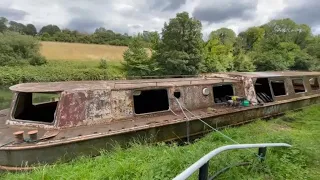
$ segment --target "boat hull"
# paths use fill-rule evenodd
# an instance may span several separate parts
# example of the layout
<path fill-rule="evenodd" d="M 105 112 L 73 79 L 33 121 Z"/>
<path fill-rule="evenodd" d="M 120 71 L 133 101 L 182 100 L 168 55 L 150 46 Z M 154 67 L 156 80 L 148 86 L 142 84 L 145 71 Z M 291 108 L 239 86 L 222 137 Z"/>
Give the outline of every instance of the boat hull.
<path fill-rule="evenodd" d="M 0 169 L 5 170 L 26 170 L 31 169 L 25 167 L 35 166 L 41 164 L 51 164 L 58 161 L 68 161 L 82 155 L 89 156 L 98 156 L 102 149 L 111 150 L 117 144 L 124 146 L 129 144 L 129 142 L 140 140 L 151 142 L 168 141 L 185 138 L 187 136 L 186 131 L 187 126 L 186 121 L 135 131 L 99 137 L 97 138 L 82 138 L 81 140 L 65 143 L 43 146 L 33 145 L 35 146 L 22 147 L 11 149 L 10 148 L 0 149 Z M 303 97 L 298 99 L 279 102 L 263 105 L 265 106 L 256 106 L 239 110 L 239 111 L 203 118 L 204 121 L 214 127 L 222 127 L 241 124 L 260 118 L 273 116 L 281 114 L 287 111 L 299 109 L 311 105 L 320 103 L 320 96 L 314 96 L 310 97 Z M 190 131 L 190 136 L 200 135 L 211 131 L 212 129 L 199 120 L 191 120 L 189 123 Z"/>

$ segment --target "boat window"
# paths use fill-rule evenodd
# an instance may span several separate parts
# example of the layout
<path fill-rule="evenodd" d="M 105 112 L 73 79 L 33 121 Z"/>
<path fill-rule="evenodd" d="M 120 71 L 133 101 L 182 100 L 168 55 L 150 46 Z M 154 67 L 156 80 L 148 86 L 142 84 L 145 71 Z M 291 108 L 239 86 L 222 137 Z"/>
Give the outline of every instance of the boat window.
<path fill-rule="evenodd" d="M 271 81 L 271 85 L 273 92 L 274 96 L 281 96 L 286 95 L 286 91 L 285 87 L 284 80 L 279 80 L 275 81 Z"/>
<path fill-rule="evenodd" d="M 50 123 L 54 121 L 55 113 L 57 106 L 60 94 L 61 93 L 28 93 L 20 92 L 17 97 L 15 105 L 15 109 L 13 115 L 14 119 L 33 121 L 42 122 L 46 122 Z"/>
<path fill-rule="evenodd" d="M 309 81 L 310 85 L 312 90 L 319 90 L 319 85 L 318 78 L 310 78 Z"/>
<path fill-rule="evenodd" d="M 134 109 L 136 114 L 140 114 L 156 112 L 160 111 L 164 111 L 169 109 L 169 104 L 167 90 L 165 89 L 158 89 L 156 90 L 149 90 L 135 91 L 133 94 L 134 105 Z"/>
<path fill-rule="evenodd" d="M 227 85 L 214 86 L 213 88 L 214 102 L 217 103 L 227 102 L 228 99 L 232 99 L 229 97 L 234 95 L 234 94 L 232 85 L 229 84 Z"/>
<path fill-rule="evenodd" d="M 273 98 L 271 92 L 268 79 L 266 78 L 258 78 L 255 83 L 254 85 L 255 89 L 256 95 L 258 102 L 262 103 L 273 102 Z"/>
<path fill-rule="evenodd" d="M 174 97 L 178 98 L 178 100 L 181 96 L 181 93 L 179 91 L 175 91 L 174 93 Z"/>
<path fill-rule="evenodd" d="M 298 93 L 305 92 L 305 88 L 304 86 L 303 79 L 292 79 L 292 82 L 295 93 Z"/>

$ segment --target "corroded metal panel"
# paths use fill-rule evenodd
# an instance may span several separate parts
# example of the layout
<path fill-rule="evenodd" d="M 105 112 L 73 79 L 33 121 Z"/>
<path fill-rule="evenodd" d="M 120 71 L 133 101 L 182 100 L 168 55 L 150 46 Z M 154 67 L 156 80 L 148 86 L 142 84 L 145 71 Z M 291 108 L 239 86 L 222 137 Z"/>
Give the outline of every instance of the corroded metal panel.
<path fill-rule="evenodd" d="M 88 95 L 86 105 L 86 117 L 84 121 L 83 120 L 83 124 L 95 124 L 101 122 L 99 121 L 104 121 L 111 120 L 111 93 L 110 89 L 105 89 L 107 90 L 96 90 L 88 91 Z"/>
<path fill-rule="evenodd" d="M 121 90 L 119 91 L 111 91 L 111 96 L 112 100 L 111 109 L 112 115 L 114 119 L 119 119 L 128 117 L 132 117 L 134 113 L 133 112 L 133 98 L 132 91 L 130 90 Z"/>
<path fill-rule="evenodd" d="M 82 122 L 86 117 L 86 109 L 87 95 L 88 97 L 87 91 L 76 91 L 71 92 L 62 92 L 61 97 L 57 111 L 58 111 L 57 116 L 57 126 L 60 127 L 68 127 L 75 126 Z"/>
<path fill-rule="evenodd" d="M 257 103 L 255 88 L 254 87 L 254 83 L 252 78 L 244 77 L 242 79 L 244 88 L 241 89 L 244 89 L 246 99 L 250 101 L 253 105 L 256 105 Z"/>
<path fill-rule="evenodd" d="M 172 110 L 181 110 L 178 104 L 175 99 L 174 94 L 175 91 L 180 92 L 181 96 L 179 100 L 185 107 L 192 110 L 193 109 L 208 107 L 212 106 L 214 103 L 212 91 L 212 86 L 208 85 L 199 85 L 197 86 L 191 86 L 175 87 L 169 88 L 169 103 Z M 203 95 L 202 90 L 207 87 L 211 94 L 207 95 Z"/>

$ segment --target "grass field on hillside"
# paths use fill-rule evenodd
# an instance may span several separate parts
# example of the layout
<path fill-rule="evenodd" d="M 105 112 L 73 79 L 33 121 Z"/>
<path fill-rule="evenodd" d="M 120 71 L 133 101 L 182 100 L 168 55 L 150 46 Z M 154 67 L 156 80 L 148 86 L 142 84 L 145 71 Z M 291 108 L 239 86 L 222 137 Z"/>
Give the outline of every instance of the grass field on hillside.
<path fill-rule="evenodd" d="M 123 52 L 128 48 L 124 46 L 99 45 L 93 44 L 70 43 L 56 42 L 41 42 L 41 54 L 51 61 L 51 59 L 58 60 L 99 60 L 102 58 L 106 59 L 110 61 L 118 61 L 123 60 Z"/>
<path fill-rule="evenodd" d="M 319 169 L 320 165 L 320 105 L 316 105 L 298 112 L 290 112 L 285 116 L 270 120 L 268 122 L 261 120 L 243 126 L 226 129 L 221 131 L 240 143 L 266 143 L 270 142 L 277 143 L 282 142 L 291 144 L 292 148 L 268 148 L 266 162 L 260 163 L 256 155 L 258 149 L 229 151 L 221 154 L 214 158 L 210 162 L 210 174 L 230 165 L 241 162 L 251 162 L 252 164 L 248 166 L 235 167 L 220 176 L 219 179 L 255 179 L 268 180 L 272 179 L 276 180 L 281 179 L 320 179 L 320 173 Z M 127 179 L 144 179 L 148 180 L 153 179 L 171 179 L 204 155 L 214 149 L 221 146 L 233 143 L 223 137 L 217 133 L 211 133 L 192 144 L 183 146 L 169 145 L 162 143 L 155 145 L 133 144 L 131 148 L 125 149 L 118 148 L 114 151 L 110 152 L 103 152 L 103 155 L 93 158 L 80 158 L 68 163 L 58 163 L 52 166 L 44 166 L 39 168 L 32 172 L 18 174 L 10 173 L 2 175 L 2 179 L 44 179 L 48 180 L 63 179 Z M 197 173 L 196 172 L 191 179 L 197 179 Z"/>

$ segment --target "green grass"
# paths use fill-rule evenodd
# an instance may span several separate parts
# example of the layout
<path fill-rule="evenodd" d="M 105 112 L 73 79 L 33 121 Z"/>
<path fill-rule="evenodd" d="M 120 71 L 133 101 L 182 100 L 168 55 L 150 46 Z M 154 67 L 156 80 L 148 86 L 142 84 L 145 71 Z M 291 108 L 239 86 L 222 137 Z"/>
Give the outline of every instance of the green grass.
<path fill-rule="evenodd" d="M 219 179 L 320 179 L 320 121 L 318 117 L 320 116 L 320 105 L 316 105 L 299 112 L 290 112 L 286 116 L 271 120 L 267 122 L 261 120 L 239 127 L 231 128 L 223 130 L 224 133 L 241 143 L 253 143 L 282 142 L 291 144 L 293 148 L 269 148 L 267 154 L 267 158 L 264 163 L 260 163 L 255 154 L 257 149 L 247 150 L 240 150 L 225 152 L 210 160 L 210 170 L 211 174 L 219 169 L 238 162 L 249 161 L 254 165 L 233 168 L 219 177 Z M 191 144 L 183 146 L 161 144 L 153 145 L 140 144 L 134 143 L 131 148 L 126 149 L 116 148 L 116 150 L 111 152 L 104 152 L 101 156 L 94 158 L 83 157 L 68 163 L 58 163 L 52 166 L 43 166 L 31 172 L 18 174 L 8 173 L 2 176 L 3 179 L 69 179 L 158 179 L 171 179 L 197 160 L 205 154 L 218 147 L 232 143 L 222 137 L 216 133 L 211 133 Z M 191 179 L 197 179 L 197 173 L 196 172 Z"/>
<path fill-rule="evenodd" d="M 9 91 L 7 87 L 1 87 L 0 85 L 0 110 L 7 108 L 11 107 L 10 106 L 11 101 L 12 97 L 12 95 L 11 91 Z"/>
<path fill-rule="evenodd" d="M 0 67 L 0 86 L 6 86 L 24 82 L 49 82 L 58 81 L 81 80 L 103 80 L 118 79 L 124 77 L 124 72 L 120 62 L 108 61 L 107 68 L 105 69 L 99 68 L 99 61 L 60 61 L 50 60 L 46 65 L 38 66 L 34 66 L 28 65 L 24 66 L 4 67 Z"/>

